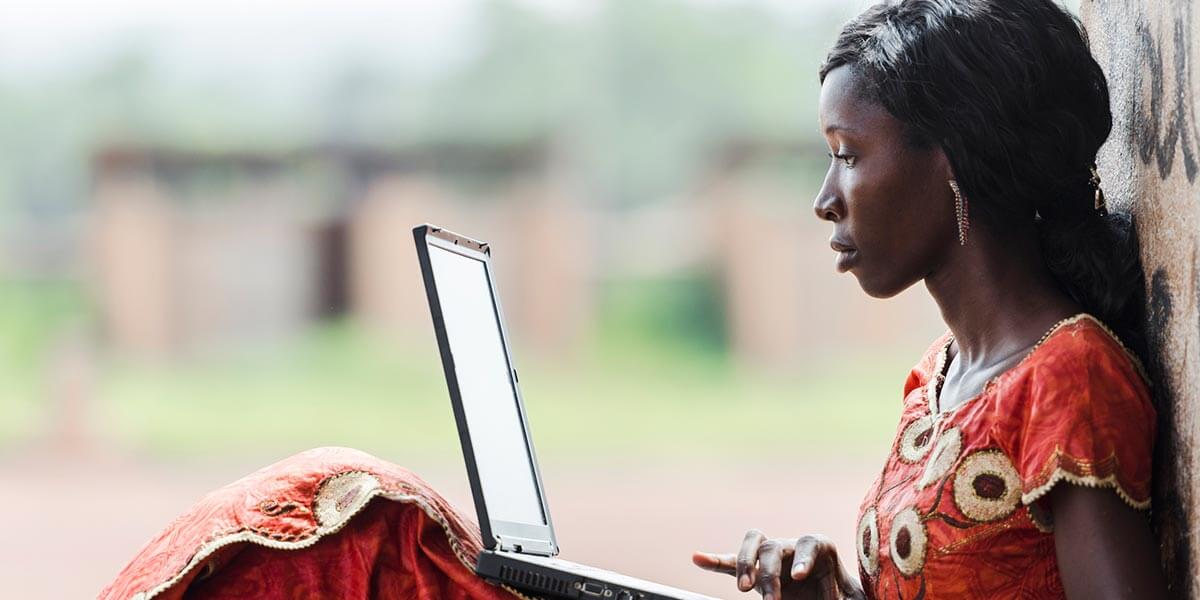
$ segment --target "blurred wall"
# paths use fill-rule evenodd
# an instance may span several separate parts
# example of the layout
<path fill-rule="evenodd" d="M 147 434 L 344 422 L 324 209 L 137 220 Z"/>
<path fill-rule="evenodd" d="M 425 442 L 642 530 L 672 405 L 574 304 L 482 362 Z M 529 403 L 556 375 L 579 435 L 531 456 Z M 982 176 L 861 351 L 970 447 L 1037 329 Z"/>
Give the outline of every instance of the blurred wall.
<path fill-rule="evenodd" d="M 1200 47 L 1196 46 L 1200 22 L 1192 2 L 1185 0 L 1093 0 L 1082 3 L 1082 16 L 1091 36 L 1093 50 L 1109 78 L 1115 127 L 1098 160 L 1109 202 L 1133 211 L 1138 223 L 1142 257 L 1147 277 L 1149 308 L 1149 336 L 1152 344 L 1159 423 L 1153 519 L 1161 541 L 1162 555 L 1174 598 L 1200 598 L 1200 487 L 1196 474 L 1200 463 L 1200 318 L 1197 303 L 1200 290 L 1200 132 L 1197 115 L 1200 108 Z"/>
<path fill-rule="evenodd" d="M 560 355 L 576 347 L 592 315 L 593 269 L 590 256 L 593 243 L 579 203 L 550 179 L 515 173 L 513 179 L 492 190 L 488 197 L 468 197 L 427 173 L 390 172 L 371 180 L 360 203 L 349 211 L 350 310 L 369 328 L 397 338 L 430 332 L 430 318 L 411 233 L 413 225 L 429 222 L 491 243 L 505 317 L 515 338 L 540 350 Z"/>
<path fill-rule="evenodd" d="M 914 355 L 944 329 L 934 304 L 919 287 L 886 302 L 867 298 L 851 275 L 835 275 L 827 225 L 812 216 L 809 184 L 803 171 L 823 162 L 811 147 L 797 152 L 760 139 L 735 162 L 720 160 L 674 201 L 657 202 L 639 211 L 593 208 L 539 149 L 479 145 L 387 151 L 359 147 L 262 154 L 185 152 L 151 148 L 101 150 L 94 161 L 92 239 L 94 288 L 106 337 L 116 350 L 149 356 L 174 355 L 229 344 L 271 341 L 300 333 L 321 318 L 348 314 L 372 331 L 402 342 L 429 333 L 428 314 L 409 230 L 418 223 L 431 222 L 492 243 L 499 288 L 514 341 L 559 359 L 569 358 L 597 328 L 603 286 L 611 282 L 712 276 L 717 289 L 692 293 L 716 295 L 729 354 L 743 366 L 787 371 L 824 356 L 904 351 Z"/>
<path fill-rule="evenodd" d="M 107 341 L 118 351 L 145 356 L 174 355 L 228 344 L 268 342 L 299 334 L 319 319 L 349 313 L 371 331 L 402 341 L 429 332 L 429 317 L 410 231 L 414 225 L 429 221 L 494 243 L 501 255 L 495 264 L 507 304 L 506 316 L 518 330 L 517 340 L 557 355 L 576 347 L 590 319 L 593 275 L 589 225 L 568 189 L 543 170 L 540 150 L 477 145 L 450 149 L 431 147 L 403 153 L 350 147 L 273 154 L 180 152 L 153 148 L 100 150 L 94 161 L 92 240 L 93 287 Z"/>
<path fill-rule="evenodd" d="M 235 342 L 254 342 L 286 336 L 307 326 L 316 309 L 319 268 L 314 223 L 320 219 L 308 207 L 311 194 L 285 173 L 277 157 L 219 157 L 148 150 L 110 149 L 97 154 L 92 192 L 94 209 L 91 231 L 93 282 L 106 336 L 117 349 L 148 356 L 203 349 Z"/>

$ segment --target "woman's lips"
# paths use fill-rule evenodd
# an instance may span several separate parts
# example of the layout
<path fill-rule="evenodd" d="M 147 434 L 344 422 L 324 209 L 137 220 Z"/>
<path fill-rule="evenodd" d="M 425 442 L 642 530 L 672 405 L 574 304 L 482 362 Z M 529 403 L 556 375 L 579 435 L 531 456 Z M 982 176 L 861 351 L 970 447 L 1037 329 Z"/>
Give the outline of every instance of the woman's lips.
<path fill-rule="evenodd" d="M 836 261 L 836 268 L 839 273 L 843 273 L 851 269 L 857 263 L 858 257 L 858 253 L 856 249 L 846 243 L 831 239 L 830 244 L 832 249 L 838 253 Z"/>
<path fill-rule="evenodd" d="M 854 267 L 858 261 L 858 254 L 857 250 L 851 249 L 839 251 L 836 260 L 836 268 L 839 273 L 845 273 Z"/>

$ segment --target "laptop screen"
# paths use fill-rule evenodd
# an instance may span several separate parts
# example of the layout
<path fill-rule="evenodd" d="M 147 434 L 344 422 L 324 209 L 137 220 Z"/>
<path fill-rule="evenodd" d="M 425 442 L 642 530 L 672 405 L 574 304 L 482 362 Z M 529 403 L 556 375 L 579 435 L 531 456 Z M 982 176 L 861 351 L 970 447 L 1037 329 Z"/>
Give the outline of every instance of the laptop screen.
<path fill-rule="evenodd" d="M 521 415 L 516 387 L 504 342 L 499 309 L 494 299 L 487 265 L 481 260 L 429 243 L 429 258 L 467 426 L 489 520 L 540 525 L 546 525 Z"/>

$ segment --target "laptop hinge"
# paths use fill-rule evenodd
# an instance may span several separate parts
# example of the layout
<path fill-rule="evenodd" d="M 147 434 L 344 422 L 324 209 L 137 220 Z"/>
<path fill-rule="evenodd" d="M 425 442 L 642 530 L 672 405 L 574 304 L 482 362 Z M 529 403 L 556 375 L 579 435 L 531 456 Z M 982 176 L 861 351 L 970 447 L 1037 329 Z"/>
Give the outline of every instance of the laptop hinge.
<path fill-rule="evenodd" d="M 522 554 L 534 555 L 551 557 L 558 555 L 558 549 L 552 545 L 543 540 L 535 540 L 518 538 L 512 539 L 500 536 L 496 536 L 496 550 L 511 552 Z"/>

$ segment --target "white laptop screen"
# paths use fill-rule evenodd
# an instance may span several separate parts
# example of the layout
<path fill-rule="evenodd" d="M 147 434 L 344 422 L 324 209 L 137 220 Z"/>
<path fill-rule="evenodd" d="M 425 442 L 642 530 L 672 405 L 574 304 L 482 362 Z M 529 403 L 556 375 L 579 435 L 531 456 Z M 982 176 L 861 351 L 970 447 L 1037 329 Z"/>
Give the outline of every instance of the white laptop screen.
<path fill-rule="evenodd" d="M 504 344 L 497 305 L 494 301 L 487 266 L 482 261 L 429 244 L 429 256 L 475 461 L 489 519 L 546 526 L 520 412 L 515 385 Z"/>

